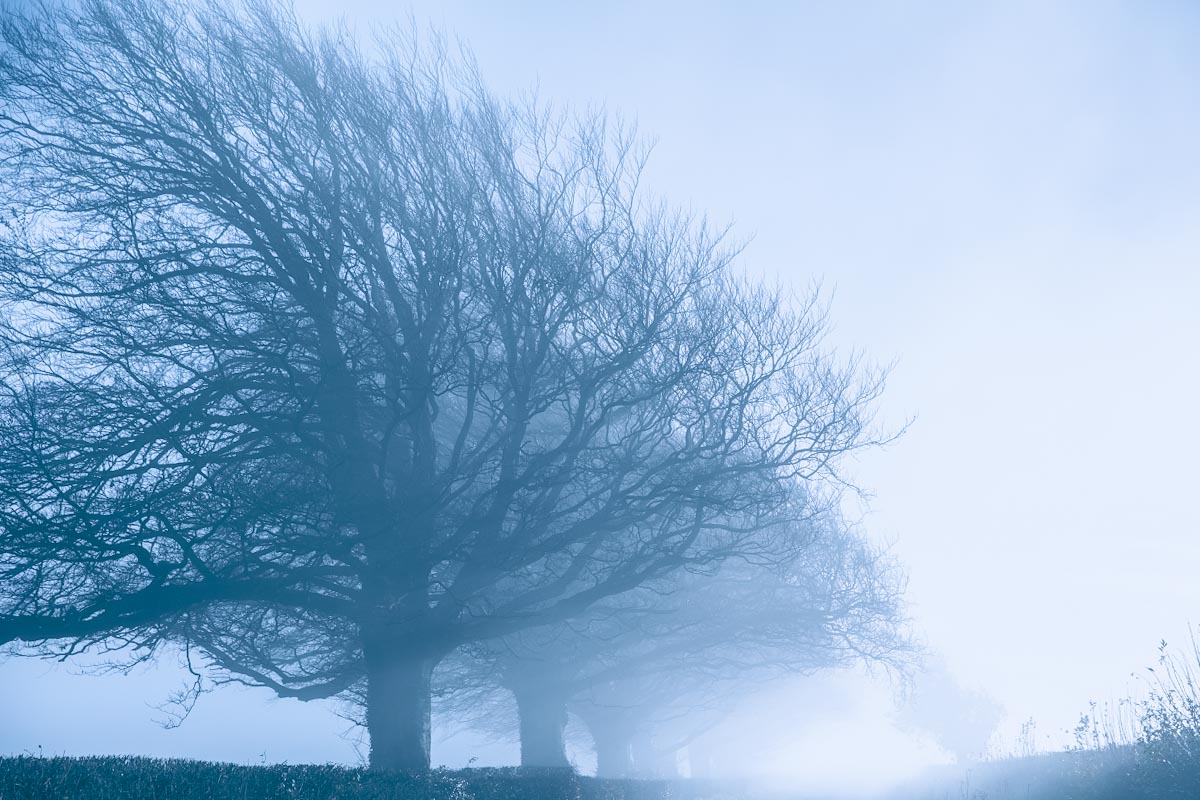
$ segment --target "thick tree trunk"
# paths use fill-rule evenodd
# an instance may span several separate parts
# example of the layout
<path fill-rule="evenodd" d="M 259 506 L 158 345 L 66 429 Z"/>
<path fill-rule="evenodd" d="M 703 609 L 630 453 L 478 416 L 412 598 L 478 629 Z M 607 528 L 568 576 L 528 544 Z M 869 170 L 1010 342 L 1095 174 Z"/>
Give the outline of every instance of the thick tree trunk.
<path fill-rule="evenodd" d="M 528 686 L 514 689 L 513 693 L 517 703 L 520 727 L 521 765 L 527 767 L 570 767 L 565 751 L 564 731 L 567 720 L 566 704 L 562 694 L 551 687 Z"/>
<path fill-rule="evenodd" d="M 370 744 L 369 766 L 373 770 L 424 771 L 430 768 L 431 728 L 431 675 L 436 662 L 431 657 L 417 657 L 393 647 L 368 647 L 364 648 L 367 677 L 367 699 L 366 718 Z"/>
<path fill-rule="evenodd" d="M 627 778 L 633 775 L 632 738 L 630 730 L 627 726 L 606 721 L 586 721 L 592 735 L 597 758 L 597 777 L 608 778 Z"/>

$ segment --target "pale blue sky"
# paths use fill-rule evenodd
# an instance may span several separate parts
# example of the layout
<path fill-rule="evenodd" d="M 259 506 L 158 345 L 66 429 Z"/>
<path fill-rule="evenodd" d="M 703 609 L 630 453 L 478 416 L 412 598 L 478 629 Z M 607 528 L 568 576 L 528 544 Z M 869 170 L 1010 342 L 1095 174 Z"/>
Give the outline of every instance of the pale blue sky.
<path fill-rule="evenodd" d="M 828 3 L 460 2 L 412 5 L 417 21 L 430 21 L 470 43 L 492 88 L 504 94 L 538 85 L 545 99 L 620 111 L 658 141 L 647 180 L 653 191 L 754 237 L 741 260 L 746 270 L 800 286 L 819 279 L 833 292 L 834 342 L 897 364 L 882 409 L 885 421 L 919 417 L 903 441 L 856 464 L 856 477 L 875 492 L 867 525 L 908 564 L 913 613 L 929 644 L 962 682 L 986 689 L 1009 710 L 1008 730 L 1032 715 L 1044 734 L 1070 728 L 1088 703 L 1125 692 L 1131 672 L 1152 663 L 1159 638 L 1183 641 L 1189 621 L 1200 622 L 1200 514 L 1194 502 L 1200 427 L 1196 414 L 1200 231 L 1200 6 L 1184 2 Z M 17 751 L 39 743 L 55 751 L 147 750 L 204 755 L 247 760 L 268 739 L 267 757 L 314 761 L 347 756 L 321 710 L 276 702 L 266 707 L 255 693 L 207 699 L 214 732 L 235 717 L 238 729 L 217 742 L 201 717 L 192 731 L 156 733 L 142 704 L 174 679 L 165 672 L 139 678 L 27 677 L 44 665 L 0 665 L 0 703 L 11 709 L 0 731 L 0 750 Z M 364 30 L 408 13 L 409 6 L 366 0 L 302 0 L 297 6 L 314 20 L 341 14 Z M 138 699 L 82 720 L 66 735 L 53 716 L 68 700 L 29 699 L 40 690 L 75 700 L 101 689 Z"/>

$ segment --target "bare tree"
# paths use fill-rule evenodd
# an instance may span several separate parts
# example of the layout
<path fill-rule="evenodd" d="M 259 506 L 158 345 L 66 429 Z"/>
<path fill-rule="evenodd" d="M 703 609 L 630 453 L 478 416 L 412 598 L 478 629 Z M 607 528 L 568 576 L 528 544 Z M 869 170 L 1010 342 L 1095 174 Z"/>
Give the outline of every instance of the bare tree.
<path fill-rule="evenodd" d="M 460 656 L 458 671 L 446 684 L 445 711 L 461 723 L 504 735 L 518 727 L 523 765 L 567 766 L 563 737 L 569 710 L 583 720 L 592 735 L 600 775 L 611 777 L 660 777 L 669 772 L 679 749 L 725 717 L 743 698 L 774 681 L 858 662 L 907 671 L 918 650 L 907 630 L 901 599 L 904 579 L 895 563 L 842 522 L 836 513 L 824 507 L 789 537 L 805 544 L 782 561 L 726 560 L 713 573 L 684 571 L 594 605 L 588 613 L 563 623 L 528 630 L 480 644 Z M 505 717 L 503 689 L 515 699 L 517 719 Z"/>
<path fill-rule="evenodd" d="M 216 675 L 303 699 L 333 696 L 363 684 L 374 768 L 428 767 L 431 670 L 458 646 L 577 616 L 596 602 L 685 568 L 787 547 L 776 538 L 793 481 L 835 479 L 838 455 L 874 442 L 867 420 L 882 377 L 822 352 L 823 314 L 814 297 L 797 304 L 734 279 L 721 234 L 646 201 L 637 189 L 642 160 L 632 138 L 595 117 L 579 121 L 491 98 L 470 69 L 398 35 L 380 40 L 380 56 L 367 58 L 344 31 L 310 32 L 268 0 L 238 5 L 85 0 L 76 6 L 5 14 L 0 27 L 0 639 L 60 657 L 94 645 L 145 655 L 164 642 L 184 642 L 203 653 Z"/>

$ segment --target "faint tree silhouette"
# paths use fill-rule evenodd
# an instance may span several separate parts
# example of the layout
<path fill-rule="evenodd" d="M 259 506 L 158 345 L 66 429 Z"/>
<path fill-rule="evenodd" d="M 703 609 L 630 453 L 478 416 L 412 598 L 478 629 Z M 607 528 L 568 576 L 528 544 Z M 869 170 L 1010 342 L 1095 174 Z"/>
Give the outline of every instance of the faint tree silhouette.
<path fill-rule="evenodd" d="M 523 766 L 566 766 L 564 732 L 569 709 L 586 723 L 596 749 L 599 775 L 610 777 L 654 777 L 669 772 L 679 749 L 722 719 L 742 699 L 772 681 L 862 661 L 907 673 L 920 650 L 907 630 L 901 599 L 904 581 L 897 565 L 827 508 L 811 516 L 790 537 L 806 543 L 786 559 L 761 562 L 730 559 L 708 574 L 681 570 L 639 589 L 604 600 L 577 618 L 477 644 L 454 659 L 458 667 L 447 679 L 443 710 L 466 725 L 503 736 L 519 731 Z M 515 698 L 516 718 L 510 716 L 506 693 Z"/>

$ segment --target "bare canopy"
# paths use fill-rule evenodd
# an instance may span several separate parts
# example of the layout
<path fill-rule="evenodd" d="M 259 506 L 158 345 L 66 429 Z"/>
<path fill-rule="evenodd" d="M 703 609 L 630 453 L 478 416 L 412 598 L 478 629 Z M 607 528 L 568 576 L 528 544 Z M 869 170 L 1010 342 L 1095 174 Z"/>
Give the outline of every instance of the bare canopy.
<path fill-rule="evenodd" d="M 470 69 L 401 37 L 385 38 L 369 59 L 344 32 L 307 30 L 285 9 L 265 0 L 240 4 L 89 0 L 5 16 L 0 28 L 0 642 L 60 655 L 98 644 L 144 654 L 162 642 L 185 642 L 204 651 L 215 674 L 304 699 L 334 696 L 364 681 L 373 768 L 428 767 L 431 670 L 455 647 L 563 619 L 685 566 L 789 549 L 778 536 L 794 482 L 835 478 L 837 456 L 875 441 L 867 420 L 881 377 L 822 351 L 823 314 L 813 298 L 797 303 L 734 278 L 721 233 L 647 201 L 637 189 L 642 160 L 632 138 L 597 116 L 580 120 L 490 97 Z"/>

